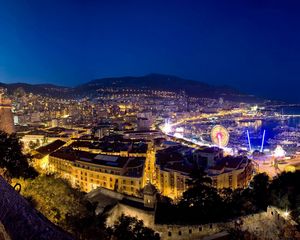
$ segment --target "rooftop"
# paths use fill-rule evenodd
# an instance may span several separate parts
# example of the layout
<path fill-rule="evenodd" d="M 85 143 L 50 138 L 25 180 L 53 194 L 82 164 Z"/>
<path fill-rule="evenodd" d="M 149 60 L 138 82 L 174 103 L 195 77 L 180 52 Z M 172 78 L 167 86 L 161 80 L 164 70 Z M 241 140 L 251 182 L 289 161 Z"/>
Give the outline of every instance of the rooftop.
<path fill-rule="evenodd" d="M 83 148 L 94 149 L 98 149 L 104 152 L 114 152 L 127 151 L 131 153 L 146 153 L 148 148 L 148 146 L 145 142 L 129 141 L 131 140 L 124 141 L 126 140 L 118 141 L 97 141 L 89 140 L 91 141 L 85 140 L 87 141 L 76 141 L 71 144 L 70 147 L 75 148 Z"/>
<path fill-rule="evenodd" d="M 220 151 L 224 151 L 223 150 L 217 147 L 204 147 L 200 149 L 195 150 L 197 151 L 196 152 L 211 153 L 219 153 Z"/>
<path fill-rule="evenodd" d="M 123 157 L 111 155 L 101 154 L 96 154 L 90 153 L 85 151 L 75 150 L 69 147 L 65 147 L 58 150 L 50 154 L 50 156 L 70 161 L 78 161 L 91 163 L 106 166 L 112 167 L 123 168 L 127 163 L 127 167 L 132 168 L 137 167 L 144 163 L 145 162 L 145 158 L 141 157 L 135 157 L 137 158 L 131 157 Z"/>
<path fill-rule="evenodd" d="M 183 162 L 185 161 L 180 161 L 178 162 L 173 162 L 167 163 L 164 167 L 164 169 L 169 169 L 174 171 L 181 172 L 187 174 L 187 175 L 191 173 L 193 169 L 185 163 Z"/>
<path fill-rule="evenodd" d="M 67 142 L 60 140 L 55 140 L 55 141 L 45 146 L 39 147 L 41 148 L 36 149 L 36 151 L 42 155 L 44 155 L 44 156 L 49 154 L 53 152 L 64 145 Z"/>
<path fill-rule="evenodd" d="M 247 157 L 240 156 L 238 157 L 229 156 L 222 158 L 219 160 L 218 160 L 216 165 L 209 168 L 208 170 L 210 174 L 214 174 L 210 171 L 215 171 L 213 170 L 220 171 L 225 171 L 223 172 L 231 171 L 235 169 L 239 169 L 245 167 L 245 166 L 249 161 Z"/>

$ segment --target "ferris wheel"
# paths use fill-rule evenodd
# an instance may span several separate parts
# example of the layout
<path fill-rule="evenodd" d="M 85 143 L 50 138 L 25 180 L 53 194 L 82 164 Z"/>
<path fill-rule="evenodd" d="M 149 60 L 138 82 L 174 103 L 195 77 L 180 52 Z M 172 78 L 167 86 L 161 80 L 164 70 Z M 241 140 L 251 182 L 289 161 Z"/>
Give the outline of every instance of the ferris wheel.
<path fill-rule="evenodd" d="M 229 141 L 229 133 L 225 127 L 221 125 L 217 125 L 213 127 L 211 131 L 211 139 L 214 144 L 221 148 L 222 147 L 226 147 Z"/>

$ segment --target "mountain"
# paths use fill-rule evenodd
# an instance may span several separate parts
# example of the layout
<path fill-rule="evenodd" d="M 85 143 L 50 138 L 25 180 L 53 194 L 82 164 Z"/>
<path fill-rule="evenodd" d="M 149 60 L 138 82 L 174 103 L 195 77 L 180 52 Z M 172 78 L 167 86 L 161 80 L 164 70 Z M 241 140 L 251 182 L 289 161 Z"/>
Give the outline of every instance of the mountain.
<path fill-rule="evenodd" d="M 73 88 L 58 86 L 51 84 L 38 84 L 32 85 L 34 84 L 20 83 L 14 83 L 10 84 L 0 83 L 0 88 L 6 88 L 8 92 L 9 95 L 11 95 L 15 92 L 20 90 L 22 91 L 23 90 L 27 93 L 39 94 L 44 96 L 55 97 L 59 97 L 70 96 L 73 91 Z"/>
<path fill-rule="evenodd" d="M 175 91 L 176 92 L 184 91 L 187 95 L 195 97 L 200 97 L 217 98 L 221 97 L 225 99 L 236 101 L 258 101 L 258 98 L 251 95 L 244 94 L 233 88 L 226 86 L 215 86 L 205 83 L 198 81 L 185 79 L 170 75 L 154 74 L 150 74 L 145 76 L 137 77 L 125 77 L 105 78 L 93 80 L 89 82 L 76 87 L 74 91 L 79 95 L 83 92 L 87 95 L 95 94 L 97 89 L 104 88 L 117 88 L 121 89 L 128 88 L 136 89 L 155 90 Z"/>
<path fill-rule="evenodd" d="M 161 90 L 178 92 L 183 91 L 189 96 L 197 97 L 218 98 L 222 97 L 227 100 L 249 102 L 257 102 L 259 99 L 251 95 L 244 94 L 228 86 L 214 86 L 198 81 L 185 79 L 170 75 L 153 74 L 137 77 L 123 77 L 105 78 L 93 80 L 73 88 L 69 87 L 65 87 L 48 84 L 41 84 L 35 85 L 23 83 L 5 84 L 0 82 L 0 87 L 8 88 L 8 93 L 11 94 L 21 87 L 26 92 L 31 92 L 35 94 L 40 94 L 45 96 L 70 98 L 71 97 L 82 97 L 86 96 L 93 97 L 97 96 L 97 90 L 101 88 L 103 89 L 107 88 L 122 89 L 131 88 L 131 89 L 154 90 Z"/>

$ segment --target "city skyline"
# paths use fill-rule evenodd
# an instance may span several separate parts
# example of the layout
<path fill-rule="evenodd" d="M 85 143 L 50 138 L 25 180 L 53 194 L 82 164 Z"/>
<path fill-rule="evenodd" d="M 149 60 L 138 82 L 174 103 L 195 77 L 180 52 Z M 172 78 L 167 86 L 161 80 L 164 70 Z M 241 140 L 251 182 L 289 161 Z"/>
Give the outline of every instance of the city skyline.
<path fill-rule="evenodd" d="M 283 240 L 300 239 L 300 96 L 298 92 L 300 85 L 300 30 L 299 2 L 272 0 L 234 1 L 127 0 L 101 1 L 73 0 L 30 0 L 0 1 L 0 240 L 62 239 L 67 240 L 191 240 L 204 239 L 261 240 Z"/>
<path fill-rule="evenodd" d="M 225 3 L 221 1 L 183 3 L 178 1 L 154 2 L 139 2 L 135 1 L 108 3 L 102 2 L 84 3 L 84 1 L 42 2 L 32 0 L 25 1 L 1 3 L 1 15 L 3 20 L 0 25 L 1 36 L 0 43 L 0 82 L 51 83 L 66 86 L 74 86 L 97 78 L 127 76 L 140 76 L 151 73 L 158 73 L 174 75 L 215 85 L 228 85 L 248 93 L 268 98 L 280 99 L 295 102 L 300 102 L 297 92 L 300 74 L 298 69 L 300 52 L 298 45 L 300 34 L 297 29 L 300 19 L 297 13 L 300 3 L 273 1 L 243 3 L 236 1 Z"/>

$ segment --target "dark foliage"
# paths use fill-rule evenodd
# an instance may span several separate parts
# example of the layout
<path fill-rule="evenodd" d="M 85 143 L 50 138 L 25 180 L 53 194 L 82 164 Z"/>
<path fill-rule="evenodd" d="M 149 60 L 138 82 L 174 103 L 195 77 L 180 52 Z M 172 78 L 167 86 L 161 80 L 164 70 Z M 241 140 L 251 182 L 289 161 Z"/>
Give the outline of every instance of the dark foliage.
<path fill-rule="evenodd" d="M 289 172 L 284 172 L 274 179 L 270 185 L 269 191 L 270 197 L 270 204 L 277 207 L 281 209 L 290 211 L 294 219 L 300 224 L 300 171 L 293 172 L 295 173 Z"/>
<path fill-rule="evenodd" d="M 211 185 L 211 180 L 200 169 L 200 171 L 193 173 L 192 180 L 188 181 L 190 188 L 183 194 L 182 198 L 178 204 L 173 204 L 167 201 L 159 201 L 156 213 L 156 222 L 160 223 L 193 224 L 203 224 L 213 222 L 224 221 L 244 215 L 258 212 L 262 210 L 265 210 L 269 202 L 268 194 L 269 180 L 267 175 L 263 174 L 259 174 L 255 176 L 251 184 L 252 188 L 234 190 L 226 189 L 218 190 Z"/>
<path fill-rule="evenodd" d="M 94 211 L 96 206 L 92 206 L 90 203 L 86 203 L 86 206 L 87 210 L 85 215 L 78 216 L 68 216 L 66 220 L 66 221 L 69 226 L 71 230 L 70 230 L 76 238 L 77 239 L 88 240 L 109 239 L 109 235 L 107 233 L 105 223 L 105 217 L 101 216 L 97 216 Z"/>
<path fill-rule="evenodd" d="M 246 230 L 244 231 L 240 229 L 235 229 L 233 228 L 229 230 L 230 238 L 232 240 L 245 240 L 249 239 L 254 240 L 258 240 L 258 238 L 254 235 L 250 233 L 250 232 Z"/>
<path fill-rule="evenodd" d="M 22 146 L 18 137 L 14 134 L 10 135 L 4 132 L 0 132 L 0 169 L 6 169 L 8 174 L 7 177 L 12 178 L 17 178 L 21 177 L 26 178 L 33 178 L 37 176 L 37 172 L 29 164 L 30 158 L 22 153 Z"/>
<path fill-rule="evenodd" d="M 112 228 L 107 229 L 108 235 L 109 235 L 115 238 L 113 239 L 120 240 L 142 240 L 140 239 L 147 240 L 159 240 L 160 238 L 159 234 L 154 232 L 153 230 L 149 228 L 144 226 L 143 221 L 128 216 L 122 215 L 115 224 Z"/>
<path fill-rule="evenodd" d="M 20 183 L 24 186 L 21 192 L 24 197 L 40 212 L 51 221 L 66 231 L 70 232 L 77 239 L 88 240 L 107 239 L 105 228 L 105 220 L 103 217 L 95 215 L 95 206 L 86 201 L 84 197 L 85 194 L 77 189 L 72 188 L 68 181 L 60 178 L 57 178 L 53 175 L 40 175 L 34 179 L 28 179 Z"/>

